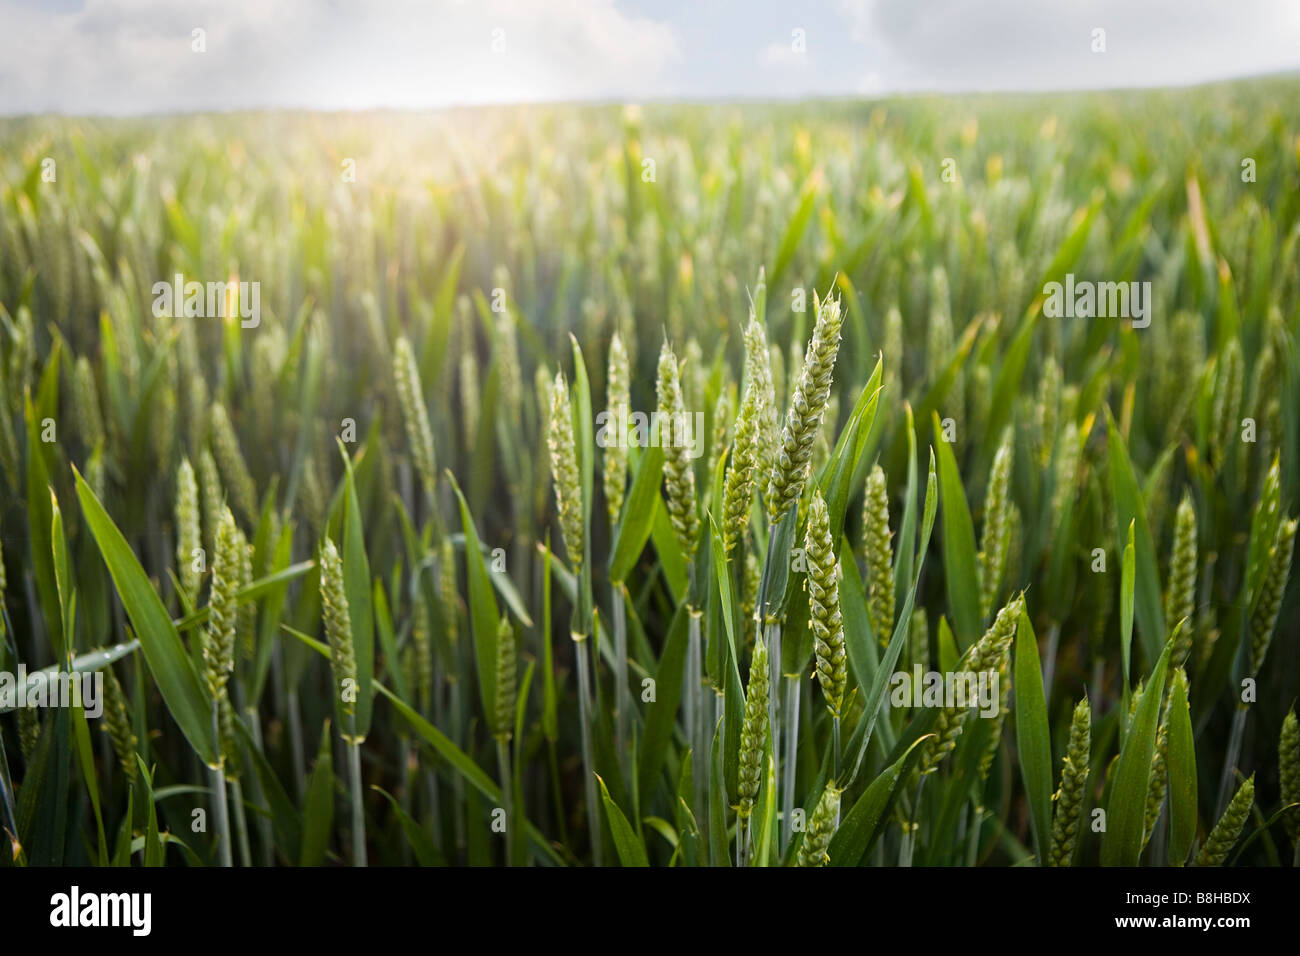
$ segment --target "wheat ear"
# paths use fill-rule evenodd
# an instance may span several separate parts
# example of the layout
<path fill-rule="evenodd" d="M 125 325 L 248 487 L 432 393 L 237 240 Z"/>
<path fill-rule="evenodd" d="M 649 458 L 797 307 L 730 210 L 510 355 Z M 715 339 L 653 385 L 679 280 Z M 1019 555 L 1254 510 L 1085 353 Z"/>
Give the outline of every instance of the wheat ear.
<path fill-rule="evenodd" d="M 1239 837 L 1250 812 L 1254 799 L 1254 775 L 1241 784 L 1219 820 L 1211 831 L 1200 851 L 1195 858 L 1194 865 L 1200 867 L 1221 866 Z"/>
<path fill-rule="evenodd" d="M 1080 831 L 1080 825 L 1089 773 L 1090 751 L 1090 706 L 1086 697 L 1075 706 L 1072 718 L 1066 754 L 1063 759 L 1060 785 L 1053 798 L 1056 804 L 1053 815 L 1048 865 L 1060 867 L 1072 865 Z"/>
<path fill-rule="evenodd" d="M 816 301 L 817 318 L 786 416 L 767 489 L 768 518 L 771 523 L 778 523 L 789 509 L 802 497 L 810 466 L 813 446 L 827 406 L 840 339 L 842 320 L 839 299 Z"/>

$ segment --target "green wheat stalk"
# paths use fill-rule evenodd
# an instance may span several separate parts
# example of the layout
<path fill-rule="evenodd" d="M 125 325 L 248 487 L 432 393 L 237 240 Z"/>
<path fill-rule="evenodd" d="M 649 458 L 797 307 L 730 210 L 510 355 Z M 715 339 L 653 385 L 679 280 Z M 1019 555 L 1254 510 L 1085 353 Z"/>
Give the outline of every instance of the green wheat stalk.
<path fill-rule="evenodd" d="M 188 458 L 182 458 L 177 474 L 176 520 L 177 524 L 177 548 L 176 555 L 180 581 L 185 594 L 191 602 L 195 599 L 201 583 L 201 572 L 195 566 L 195 552 L 201 549 L 201 528 L 198 487 L 195 474 Z"/>
<path fill-rule="evenodd" d="M 228 490 L 234 506 L 246 520 L 255 521 L 258 516 L 256 489 L 236 436 L 229 416 L 223 404 L 217 403 L 212 407 L 210 423 L 213 452 L 223 484 Z"/>
<path fill-rule="evenodd" d="M 882 646 L 887 644 L 893 632 L 895 604 L 888 494 L 885 472 L 876 464 L 868 475 L 864 490 L 862 543 L 866 566 L 868 606 L 873 630 Z"/>
<path fill-rule="evenodd" d="M 810 818 L 796 858 L 796 865 L 800 867 L 822 867 L 829 863 L 828 849 L 838 825 L 841 791 L 833 782 L 828 782 Z"/>
<path fill-rule="evenodd" d="M 105 675 L 104 728 L 111 740 L 114 752 L 124 775 L 129 782 L 134 782 L 138 772 L 138 765 L 135 756 L 136 752 L 137 738 L 133 733 L 125 694 L 112 668 L 107 666 L 103 670 Z"/>
<path fill-rule="evenodd" d="M 1008 494 L 1012 457 L 1011 434 L 1009 428 L 1005 433 L 996 453 L 990 472 L 984 507 L 984 523 L 982 545 L 979 555 L 980 577 L 981 613 L 986 618 L 991 610 L 1003 577 L 1006 555 L 1006 533 L 1008 525 Z"/>
<path fill-rule="evenodd" d="M 751 660 L 740 739 L 737 774 L 738 788 L 737 866 L 744 866 L 747 853 L 748 825 L 761 783 L 768 732 L 769 681 L 767 651 L 761 638 L 756 638 L 754 650 Z"/>
<path fill-rule="evenodd" d="M 1000 610 L 994 622 L 967 654 L 963 670 L 975 673 L 997 670 L 1009 651 L 1024 604 L 1023 596 L 1016 596 Z M 946 707 L 939 711 L 934 737 L 926 741 L 921 763 L 922 774 L 934 772 L 941 761 L 954 749 L 970 709 L 969 705 Z"/>
<path fill-rule="evenodd" d="M 1300 803 L 1300 726 L 1293 706 L 1284 719 L 1279 739 L 1279 783 L 1282 806 L 1291 808 L 1284 813 L 1283 822 L 1289 838 L 1300 857 L 1300 807 L 1293 806 Z"/>
<path fill-rule="evenodd" d="M 571 403 L 567 384 L 562 375 L 557 372 L 551 392 L 549 443 L 557 511 L 565 546 L 575 574 L 579 572 L 584 562 L 584 538 L 581 496 L 576 444 L 574 438 Z"/>
<path fill-rule="evenodd" d="M 1174 537 L 1170 559 L 1169 585 L 1166 597 L 1165 618 L 1171 627 L 1185 621 L 1175 640 L 1170 662 L 1172 667 L 1182 667 L 1188 659 L 1195 633 L 1194 613 L 1197 566 L 1197 530 L 1196 515 L 1189 493 L 1185 492 L 1176 511 Z"/>
<path fill-rule="evenodd" d="M 815 489 L 809 511 L 805 542 L 807 556 L 810 623 L 813 634 L 817 676 L 830 715 L 836 722 L 840 718 L 847 678 L 846 650 L 839 597 L 838 566 L 829 525 L 829 512 L 819 489 Z"/>
<path fill-rule="evenodd" d="M 361 787 L 359 751 L 361 740 L 355 733 L 355 691 L 357 680 L 357 669 L 349 605 L 345 590 L 342 561 L 333 541 L 326 536 L 320 550 L 320 590 L 324 624 L 329 647 L 336 694 L 340 701 L 342 713 L 349 718 L 351 725 L 347 732 L 340 731 L 348 747 L 352 804 L 353 862 L 355 866 L 366 866 L 366 849 Z"/>
<path fill-rule="evenodd" d="M 1249 816 L 1254 799 L 1254 775 L 1241 784 L 1222 815 L 1208 836 L 1205 843 L 1194 860 L 1194 865 L 1200 867 L 1215 867 L 1223 865 L 1229 853 L 1236 842 Z"/>
<path fill-rule="evenodd" d="M 393 358 L 393 375 L 409 447 L 416 468 L 429 498 L 433 499 L 437 485 L 434 443 L 417 362 L 409 340 L 404 336 L 399 336 L 394 343 Z"/>
<path fill-rule="evenodd" d="M 612 428 L 616 427 L 630 407 L 630 378 L 628 353 L 617 331 L 612 336 L 609 351 L 606 390 L 607 394 L 607 406 Z M 620 434 L 604 448 L 603 485 L 610 527 L 617 525 L 625 494 L 628 466 L 628 452 L 626 436 Z"/>
<path fill-rule="evenodd" d="M 1281 522 L 1268 558 L 1267 568 L 1262 579 L 1260 590 L 1250 621 L 1251 645 L 1251 670 L 1254 675 L 1259 672 L 1270 645 L 1288 580 L 1298 521 L 1294 519 L 1288 519 Z"/>
<path fill-rule="evenodd" d="M 813 446 L 827 406 L 840 339 L 842 320 L 839 300 L 830 298 L 820 302 L 815 296 L 817 318 L 786 416 L 767 488 L 768 521 L 777 524 L 793 504 L 802 497 L 810 466 Z"/>
<path fill-rule="evenodd" d="M 696 550 L 699 525 L 694 471 L 687 451 L 685 429 L 689 428 L 677 360 L 670 346 L 665 340 L 660 353 L 657 384 L 658 410 L 660 419 L 671 431 L 671 437 L 664 445 L 664 468 L 663 479 L 666 506 L 680 551 L 689 563 Z"/>
<path fill-rule="evenodd" d="M 1047 864 L 1059 867 L 1072 865 L 1079 837 L 1089 775 L 1090 749 L 1090 705 L 1086 697 L 1076 705 L 1073 713 L 1066 753 L 1063 759 L 1060 784 L 1053 798 L 1055 805 L 1052 821 L 1051 842 Z"/>

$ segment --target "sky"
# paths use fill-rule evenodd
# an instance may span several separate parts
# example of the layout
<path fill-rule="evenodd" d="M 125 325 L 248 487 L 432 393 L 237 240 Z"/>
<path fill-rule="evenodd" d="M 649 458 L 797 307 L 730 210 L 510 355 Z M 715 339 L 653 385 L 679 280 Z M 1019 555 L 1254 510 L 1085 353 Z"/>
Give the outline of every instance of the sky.
<path fill-rule="evenodd" d="M 267 108 L 353 109 L 430 107 L 501 102 L 792 99 L 814 96 L 869 96 L 930 91 L 1047 90 L 1182 85 L 1300 68 L 1300 0 L 824 0 L 814 3 L 737 0 L 237 0 L 0 0 L 0 115 L 49 112 L 114 115 Z"/>

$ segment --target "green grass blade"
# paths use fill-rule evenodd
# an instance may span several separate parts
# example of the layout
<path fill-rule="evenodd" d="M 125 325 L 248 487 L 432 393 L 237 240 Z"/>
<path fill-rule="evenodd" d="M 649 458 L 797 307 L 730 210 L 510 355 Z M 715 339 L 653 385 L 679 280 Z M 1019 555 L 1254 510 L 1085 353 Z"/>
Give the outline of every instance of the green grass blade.
<path fill-rule="evenodd" d="M 1167 757 L 1170 824 L 1168 843 L 1168 860 L 1171 865 L 1181 866 L 1186 862 L 1196 835 L 1198 793 L 1195 745 L 1185 680 L 1175 680 L 1172 686 L 1170 702 Z"/>
<path fill-rule="evenodd" d="M 649 863 L 644 846 L 624 814 L 611 797 L 603 779 L 597 774 L 601 797 L 616 849 L 622 866 L 627 867 L 648 867 Z"/>
<path fill-rule="evenodd" d="M 1127 539 L 1123 551 L 1120 601 L 1121 613 L 1121 659 L 1124 684 L 1123 689 L 1123 704 L 1122 719 L 1126 719 L 1131 683 L 1131 644 L 1133 628 L 1136 563 L 1135 550 L 1135 522 L 1131 521 L 1128 526 Z"/>
<path fill-rule="evenodd" d="M 243 721 L 236 720 L 235 731 L 257 777 L 271 819 L 275 846 L 281 857 L 286 861 L 297 862 L 301 857 L 302 835 L 302 823 L 299 813 L 267 759 L 257 747 Z"/>
<path fill-rule="evenodd" d="M 675 601 L 680 602 L 685 598 L 688 583 L 686 565 L 672 527 L 666 506 L 659 497 L 656 490 L 656 499 L 653 511 L 651 534 L 663 573 Z"/>
<path fill-rule="evenodd" d="M 1050 846 L 1052 788 L 1051 742 L 1037 641 L 1027 613 L 1022 609 L 1015 640 L 1013 689 L 1018 758 L 1026 792 L 1038 861 L 1041 865 Z"/>
<path fill-rule="evenodd" d="M 408 701 L 412 700 L 410 689 L 407 685 L 404 668 L 400 666 L 400 659 L 391 614 L 382 581 L 376 578 L 373 585 L 372 596 L 376 628 L 379 642 L 388 666 L 388 673 L 397 694 L 404 700 Z"/>
<path fill-rule="evenodd" d="M 711 514 L 709 514 L 710 538 L 713 559 L 712 563 L 717 591 L 721 604 L 721 616 L 727 641 L 729 663 L 730 663 L 728 679 L 734 679 L 736 686 L 744 686 L 740 679 L 735 625 L 738 615 L 732 583 L 725 556 L 723 537 Z"/>
<path fill-rule="evenodd" d="M 27 768 L 19 798 L 18 814 L 19 836 L 31 865 L 46 867 L 63 866 L 68 803 L 65 798 L 69 779 L 70 747 L 70 725 L 67 708 L 56 708 L 43 724 L 39 742 L 31 764 Z"/>
<path fill-rule="evenodd" d="M 1103 866 L 1137 866 L 1143 849 L 1147 792 L 1168 662 L 1171 649 L 1168 645 L 1160 655 L 1139 701 L 1136 715 L 1121 748 L 1106 810 L 1106 827 L 1101 846 L 1101 862 Z"/>
<path fill-rule="evenodd" d="M 894 547 L 894 575 L 895 605 L 900 606 L 904 603 L 907 589 L 912 578 L 915 559 L 915 543 L 918 500 L 918 470 L 915 426 L 910 404 L 904 403 L 906 424 L 908 457 L 907 468 L 907 479 L 902 517 Z"/>
<path fill-rule="evenodd" d="M 1102 198 L 1099 194 L 1091 200 L 1088 206 L 1077 209 L 1071 218 L 1071 230 L 1061 244 L 1036 287 L 1040 289 L 1049 282 L 1062 280 L 1082 254 L 1086 245 L 1089 234 L 1102 206 Z"/>
<path fill-rule="evenodd" d="M 459 773 L 484 796 L 499 803 L 502 791 L 478 765 L 431 724 L 400 700 L 382 684 L 376 683 L 375 690 L 387 697 L 425 740 Z M 546 838 L 532 824 L 525 821 L 530 839 L 543 856 L 557 864 L 561 861 Z"/>
<path fill-rule="evenodd" d="M 809 224 L 817 197 L 817 179 L 810 178 L 802 188 L 798 204 L 788 223 L 780 241 L 768 281 L 769 286 L 776 286 L 793 259 L 800 241 Z"/>
<path fill-rule="evenodd" d="M 641 805 L 647 804 L 652 790 L 659 779 L 673 734 L 683 688 L 683 680 L 688 641 L 689 614 L 684 604 L 679 604 L 670 624 L 666 640 L 654 677 L 656 698 L 647 714 L 640 755 L 638 774 Z"/>
<path fill-rule="evenodd" d="M 448 478 L 458 499 L 465 540 L 464 545 L 471 625 L 474 643 L 476 670 L 484 713 L 491 714 L 497 713 L 496 663 L 499 612 L 491 583 L 491 575 L 484 560 L 476 527 L 467 503 L 454 477 L 448 471 Z"/>
<path fill-rule="evenodd" d="M 864 714 L 860 721 L 860 729 L 854 733 L 846 752 L 851 753 L 856 745 L 858 752 L 852 778 L 860 771 L 889 681 L 908 638 L 911 616 L 934 525 L 939 496 L 935 471 L 935 457 L 931 450 L 918 563 L 915 576 L 907 599 L 898 615 L 894 631 L 864 701 Z"/>
<path fill-rule="evenodd" d="M 534 627 L 534 621 L 524 605 L 523 600 L 513 582 L 506 573 L 495 572 L 490 575 L 490 580 L 508 611 L 526 628 Z"/>
<path fill-rule="evenodd" d="M 38 601 L 42 613 L 45 631 L 58 659 L 63 660 L 66 656 L 61 607 L 54 563 L 51 533 L 53 518 L 53 499 L 45 457 L 46 450 L 41 439 L 42 424 L 29 398 L 26 404 L 28 424 L 27 483 L 26 487 L 28 527 L 30 532 L 30 554 Z"/>
<path fill-rule="evenodd" d="M 949 444 L 941 440 L 937 444 L 938 471 L 942 505 L 944 571 L 948 600 L 959 649 L 965 651 L 981 634 L 980 576 L 973 523 L 953 453 Z M 936 435 L 941 431 L 937 414 L 934 414 L 933 424 Z"/>
<path fill-rule="evenodd" d="M 355 704 L 355 726 L 343 723 L 341 710 L 337 713 L 340 732 L 356 736 L 359 743 L 369 733 L 373 704 L 372 682 L 374 662 L 374 619 L 369 559 L 367 553 L 352 463 L 340 441 L 339 448 L 345 464 L 345 506 L 342 548 L 344 586 L 352 628 L 358 688 Z"/>
<path fill-rule="evenodd" d="M 122 819 L 114 849 L 112 866 L 120 868 L 130 867 L 131 863 L 132 843 L 132 827 L 134 803 L 134 788 L 128 789 L 127 798 L 126 813 Z"/>
<path fill-rule="evenodd" d="M 1129 523 L 1135 524 L 1135 614 L 1143 649 L 1149 665 L 1159 657 L 1166 635 L 1161 588 L 1152 539 L 1147 523 L 1146 510 L 1126 446 L 1108 409 L 1107 419 L 1110 474 L 1115 505 L 1116 535 L 1122 549 Z"/>
<path fill-rule="evenodd" d="M 87 718 L 82 707 L 78 706 L 72 709 L 72 724 L 77 750 L 77 755 L 90 799 L 95 819 L 97 836 L 97 866 L 108 866 L 108 849 L 101 808 L 101 801 L 97 774 Z"/>
<path fill-rule="evenodd" d="M 543 555 L 543 575 L 542 584 L 543 606 L 542 620 L 543 634 L 543 705 L 541 722 L 543 733 L 547 740 L 553 743 L 558 739 L 557 701 L 558 697 L 555 677 L 551 609 L 551 566 L 552 558 L 548 536 Z"/>
<path fill-rule="evenodd" d="M 152 774 L 141 756 L 137 754 L 137 762 L 139 766 L 139 781 L 147 807 L 146 816 L 146 831 L 143 844 L 143 866 L 148 867 L 162 867 L 165 861 L 165 845 L 161 837 L 158 823 L 156 802 L 153 791 Z M 136 849 L 133 844 L 132 852 Z"/>
<path fill-rule="evenodd" d="M 710 863 L 716 867 L 732 866 L 729 849 L 727 822 L 726 790 L 724 776 L 724 762 L 721 721 L 720 720 L 713 737 L 708 766 L 710 776 L 708 790 L 708 798 Z"/>
<path fill-rule="evenodd" d="M 420 866 L 426 867 L 445 866 L 447 862 L 438 851 L 432 839 L 424 829 L 420 827 L 389 792 L 376 785 L 371 788 L 381 794 L 389 803 Z"/>
<path fill-rule="evenodd" d="M 881 388 L 882 360 L 878 358 L 873 373 L 862 390 L 822 474 L 820 484 L 828 509 L 832 536 L 837 536 L 842 528 L 850 492 L 861 472 L 859 465 L 875 422 Z"/>
<path fill-rule="evenodd" d="M 864 791 L 844 818 L 832 839 L 829 848 L 830 866 L 854 867 L 859 865 L 882 831 L 882 822 L 886 819 L 895 800 L 898 781 L 907 777 L 920 753 L 918 746 L 927 737 L 921 737 L 912 743 L 901 757 L 879 774 Z"/>
<path fill-rule="evenodd" d="M 305 867 L 322 865 L 328 850 L 334 815 L 334 778 L 332 766 L 332 751 L 329 718 L 323 722 L 316 763 L 313 768 L 303 804 L 302 817 L 303 821 L 301 855 L 298 864 Z"/>
<path fill-rule="evenodd" d="M 80 474 L 76 473 L 77 492 L 85 519 L 93 534 L 132 624 L 155 682 L 170 713 L 198 755 L 211 767 L 218 763 L 217 747 L 213 735 L 210 709 L 207 696 L 174 624 L 133 552 Z"/>
<path fill-rule="evenodd" d="M 656 508 L 662 475 L 663 451 L 659 446 L 651 446 L 641 457 L 641 462 L 623 508 L 623 515 L 616 530 L 611 550 L 609 577 L 612 582 L 624 582 L 634 566 L 650 536 L 656 515 Z"/>

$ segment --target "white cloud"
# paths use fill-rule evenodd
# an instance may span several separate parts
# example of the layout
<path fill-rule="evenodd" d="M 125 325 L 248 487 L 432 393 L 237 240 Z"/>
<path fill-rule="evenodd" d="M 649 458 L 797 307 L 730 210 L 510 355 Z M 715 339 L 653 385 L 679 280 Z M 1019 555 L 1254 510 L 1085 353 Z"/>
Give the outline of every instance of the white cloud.
<path fill-rule="evenodd" d="M 478 0 L 472 4 L 450 0 L 379 0 L 361 8 L 338 0 L 199 0 L 182 6 L 166 0 L 86 0 L 63 12 L 36 9 L 24 0 L 0 0 L 0 113 L 47 111 L 129 113 L 278 106 L 327 108 L 412 107 L 467 102 L 673 95 L 670 66 L 682 57 L 678 31 L 668 22 L 625 12 L 616 0 Z M 206 53 L 191 51 L 191 30 L 206 29 Z M 504 41 L 504 50 L 493 52 L 494 36 Z"/>
<path fill-rule="evenodd" d="M 801 7 L 798 19 L 764 14 L 752 0 L 411 0 L 185 0 L 0 0 L 0 112 L 133 113 L 271 107 L 343 108 L 440 106 L 444 104 L 577 99 L 780 97 L 925 90 L 1035 89 L 1175 85 L 1300 67 L 1300 0 L 1091 0 L 1086 4 L 1033 0 L 847 0 Z M 1088 44 L 1094 26 L 1107 29 L 1107 53 L 1092 55 Z M 190 52 L 191 29 L 207 30 L 207 53 Z M 816 40 L 806 53 L 796 49 L 792 26 Z M 492 53 L 493 29 L 503 31 L 504 52 Z"/>
<path fill-rule="evenodd" d="M 1032 89 L 1175 85 L 1300 67 L 1300 4 L 1295 0 L 1235 0 L 1230 5 L 1212 0 L 1093 0 L 1086 4 L 1045 3 L 1038 0 L 929 0 L 922 5 L 908 0 L 840 0 L 839 7 L 854 42 L 888 55 L 891 68 L 887 76 L 892 88 L 983 89 Z M 1106 29 L 1107 53 L 1094 55 L 1089 47 L 1093 27 Z"/>

